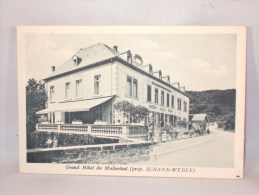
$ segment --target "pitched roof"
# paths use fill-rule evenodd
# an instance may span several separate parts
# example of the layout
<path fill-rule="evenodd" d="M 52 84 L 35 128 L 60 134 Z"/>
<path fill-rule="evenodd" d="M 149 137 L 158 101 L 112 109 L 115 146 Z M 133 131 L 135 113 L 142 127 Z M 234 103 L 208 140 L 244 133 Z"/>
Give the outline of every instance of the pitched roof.
<path fill-rule="evenodd" d="M 171 88 L 175 90 L 189 98 L 190 98 L 190 96 L 184 92 L 183 92 L 179 89 L 178 89 L 164 81 L 159 79 L 151 74 L 147 73 L 139 67 L 142 65 L 133 60 L 131 64 L 128 63 L 121 55 L 121 54 L 125 54 L 127 52 L 120 53 L 114 49 L 102 43 L 98 43 L 93 45 L 86 48 L 82 48 L 74 55 L 63 64 L 61 66 L 57 67 L 55 71 L 43 80 L 45 81 L 62 76 L 70 74 L 74 72 L 80 71 L 84 69 L 91 68 L 91 65 L 97 64 L 101 64 L 110 59 L 113 58 L 117 60 L 125 65 L 129 66 L 137 71 L 141 72 L 146 75 L 161 82 Z M 75 66 L 75 61 L 73 61 L 77 59 L 74 57 L 78 57 L 79 64 Z M 130 53 L 130 50 L 126 51 Z"/>
<path fill-rule="evenodd" d="M 102 61 L 116 56 L 118 53 L 117 51 L 102 43 L 99 43 L 95 44 L 86 48 L 82 48 L 73 56 L 60 66 L 50 75 L 47 78 L 51 77 L 68 72 L 74 70 Z M 80 59 L 80 63 L 77 65 L 76 66 L 74 60 L 73 62 L 73 57 L 76 56 Z"/>
<path fill-rule="evenodd" d="M 207 114 L 194 114 L 192 120 L 193 121 L 202 121 L 206 120 Z"/>

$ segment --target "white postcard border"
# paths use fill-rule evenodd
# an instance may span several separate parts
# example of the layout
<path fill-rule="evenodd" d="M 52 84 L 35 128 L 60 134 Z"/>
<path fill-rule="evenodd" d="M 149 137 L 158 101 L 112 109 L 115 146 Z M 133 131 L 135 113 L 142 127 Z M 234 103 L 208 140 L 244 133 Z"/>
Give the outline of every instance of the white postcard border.
<path fill-rule="evenodd" d="M 205 178 L 213 178 L 236 179 L 243 178 L 244 156 L 245 124 L 245 96 L 246 92 L 245 88 L 246 82 L 246 27 L 230 26 L 176 26 L 172 27 L 166 26 L 50 26 L 21 26 L 17 28 L 18 52 L 18 71 L 19 117 L 19 139 L 20 161 L 20 171 L 23 173 L 61 174 L 95 175 L 126 176 L 162 177 L 182 177 Z M 117 167 L 128 168 L 127 171 L 104 170 L 106 165 L 88 165 L 90 166 L 95 166 L 94 170 L 86 170 L 82 168 L 87 165 L 79 164 L 79 169 L 67 169 L 68 164 L 56 164 L 34 163 L 26 163 L 26 156 L 26 97 L 25 90 L 26 84 L 25 73 L 26 75 L 25 63 L 26 43 L 25 36 L 32 33 L 45 34 L 45 33 L 76 34 L 90 33 L 95 34 L 116 33 L 120 34 L 127 33 L 157 33 L 161 34 L 172 33 L 193 34 L 198 33 L 222 33 L 237 34 L 237 55 L 236 78 L 236 120 L 235 143 L 235 159 L 234 168 L 215 168 L 193 167 L 189 167 L 189 169 L 194 169 L 194 172 L 187 172 L 186 167 L 174 167 L 152 166 L 126 165 L 108 165 Z M 131 171 L 131 167 L 147 170 L 147 167 L 156 167 L 162 169 L 157 171 Z M 169 172 L 162 168 L 173 168 Z M 102 167 L 102 169 L 97 170 L 97 166 Z M 76 164 L 72 166 L 78 166 Z"/>

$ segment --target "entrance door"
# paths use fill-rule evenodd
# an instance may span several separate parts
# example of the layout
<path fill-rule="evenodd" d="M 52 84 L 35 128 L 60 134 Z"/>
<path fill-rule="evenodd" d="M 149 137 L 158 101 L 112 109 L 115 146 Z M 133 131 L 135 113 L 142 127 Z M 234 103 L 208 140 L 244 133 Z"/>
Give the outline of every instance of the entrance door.
<path fill-rule="evenodd" d="M 162 128 L 165 124 L 164 115 L 162 112 L 160 115 L 160 125 Z"/>
<path fill-rule="evenodd" d="M 170 125 L 172 125 L 173 127 L 174 123 L 174 116 L 172 115 L 171 114 L 169 119 Z"/>
<path fill-rule="evenodd" d="M 70 114 L 69 112 L 65 112 L 65 123 L 71 123 L 71 119 Z"/>

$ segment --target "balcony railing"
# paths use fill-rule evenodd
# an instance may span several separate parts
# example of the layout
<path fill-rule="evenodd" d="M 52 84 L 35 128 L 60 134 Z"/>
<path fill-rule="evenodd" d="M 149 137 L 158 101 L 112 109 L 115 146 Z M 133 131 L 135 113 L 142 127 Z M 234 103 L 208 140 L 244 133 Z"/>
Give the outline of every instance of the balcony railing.
<path fill-rule="evenodd" d="M 36 125 L 37 127 L 36 126 L 37 130 L 48 130 L 57 131 L 58 129 L 58 124 L 38 124 Z"/>
<path fill-rule="evenodd" d="M 67 132 L 76 132 L 81 133 L 79 132 L 86 133 L 88 132 L 88 125 L 82 125 L 84 124 L 80 125 L 73 125 L 67 124 L 64 124 L 60 125 L 60 131 Z"/>
<path fill-rule="evenodd" d="M 91 127 L 91 133 L 96 134 L 106 134 L 121 135 L 123 134 L 123 126 L 109 125 L 94 125 L 92 126 Z"/>
<path fill-rule="evenodd" d="M 43 124 L 39 123 L 37 124 L 36 125 L 36 130 L 41 131 L 66 133 L 93 134 L 100 135 L 121 136 L 140 136 L 147 135 L 148 133 L 148 128 L 147 126 L 133 125 L 112 125 L 104 124 L 106 125 L 84 124 Z"/>
<path fill-rule="evenodd" d="M 128 134 L 131 135 L 146 134 L 148 134 L 148 128 L 145 126 L 136 126 L 132 125 L 134 126 L 128 126 Z"/>

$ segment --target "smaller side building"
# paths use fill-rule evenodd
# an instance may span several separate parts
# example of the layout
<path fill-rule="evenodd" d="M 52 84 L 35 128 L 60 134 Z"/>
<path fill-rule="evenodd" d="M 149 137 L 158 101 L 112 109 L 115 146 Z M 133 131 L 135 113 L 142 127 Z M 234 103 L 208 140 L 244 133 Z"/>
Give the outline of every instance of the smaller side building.
<path fill-rule="evenodd" d="M 208 114 L 204 114 L 205 113 L 201 114 L 190 114 L 189 117 L 190 122 L 191 120 L 192 126 L 195 130 L 200 130 L 201 132 L 205 131 L 209 123 L 209 121 L 207 115 Z"/>

